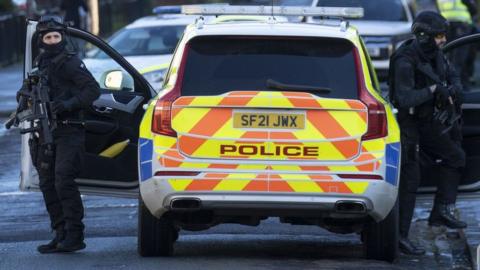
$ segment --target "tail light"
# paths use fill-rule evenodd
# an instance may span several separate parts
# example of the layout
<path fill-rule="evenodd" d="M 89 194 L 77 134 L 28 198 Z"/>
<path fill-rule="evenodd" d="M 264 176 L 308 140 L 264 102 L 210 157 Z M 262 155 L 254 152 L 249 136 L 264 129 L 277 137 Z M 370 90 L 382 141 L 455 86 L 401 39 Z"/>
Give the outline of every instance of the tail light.
<path fill-rule="evenodd" d="M 152 127 L 152 132 L 168 136 L 176 137 L 176 132 L 172 129 L 171 122 L 172 118 L 171 114 L 173 102 L 180 96 L 180 91 L 174 88 L 171 91 L 161 98 L 157 100 L 154 110 L 153 114 Z"/>
<path fill-rule="evenodd" d="M 152 120 L 152 132 L 168 136 L 176 137 L 177 133 L 172 129 L 172 104 L 177 98 L 181 96 L 181 89 L 183 81 L 185 66 L 189 48 L 187 43 L 184 49 L 181 60 L 178 70 L 177 78 L 174 85 L 172 89 L 163 96 L 157 100 L 154 110 Z M 175 58 L 172 63 L 174 66 L 175 62 Z"/>
<path fill-rule="evenodd" d="M 371 95 L 367 89 L 365 83 L 363 70 L 361 61 L 359 53 L 357 49 L 355 49 L 354 52 L 357 75 L 358 91 L 359 99 L 367 106 L 368 110 L 368 115 L 367 119 L 368 127 L 367 132 L 362 136 L 362 140 L 369 140 L 386 137 L 388 134 L 386 113 L 384 105 Z"/>

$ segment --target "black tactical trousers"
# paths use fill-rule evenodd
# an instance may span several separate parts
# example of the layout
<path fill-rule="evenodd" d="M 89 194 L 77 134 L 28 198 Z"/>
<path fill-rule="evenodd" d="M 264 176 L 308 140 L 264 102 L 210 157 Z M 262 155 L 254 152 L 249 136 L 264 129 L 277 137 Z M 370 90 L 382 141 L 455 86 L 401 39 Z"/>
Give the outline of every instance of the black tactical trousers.
<path fill-rule="evenodd" d="M 456 202 L 457 190 L 461 176 L 460 170 L 465 166 L 465 153 L 461 147 L 461 139 L 457 132 L 459 127 L 455 127 L 449 132 L 441 135 L 442 127 L 434 123 L 426 123 L 411 125 L 402 125 L 400 122 L 401 132 L 401 140 L 402 152 L 401 171 L 399 191 L 400 219 L 400 235 L 407 238 L 414 210 L 416 198 L 416 193 L 420 183 L 420 149 L 440 165 L 439 167 L 440 173 L 443 177 L 439 178 L 437 182 L 437 191 L 435 197 L 435 203 L 451 204 Z"/>
<path fill-rule="evenodd" d="M 84 215 L 84 210 L 78 187 L 74 180 L 79 175 L 83 163 L 84 143 L 85 139 L 83 131 L 77 129 L 77 132 L 55 136 L 53 145 L 49 146 L 43 145 L 39 145 L 37 139 L 30 139 L 30 147 L 32 160 L 39 174 L 40 188 L 42 192 L 47 210 L 50 217 L 52 230 L 64 225 L 67 231 L 84 231 L 84 225 L 82 221 Z"/>

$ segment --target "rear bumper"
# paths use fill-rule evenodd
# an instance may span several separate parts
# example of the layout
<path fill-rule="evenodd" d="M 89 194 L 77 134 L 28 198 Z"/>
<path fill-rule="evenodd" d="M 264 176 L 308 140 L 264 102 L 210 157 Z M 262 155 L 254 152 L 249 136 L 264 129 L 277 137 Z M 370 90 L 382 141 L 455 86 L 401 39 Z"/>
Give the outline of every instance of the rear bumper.
<path fill-rule="evenodd" d="M 371 181 L 368 189 L 362 194 L 318 193 L 249 192 L 177 192 L 171 190 L 161 183 L 165 181 L 153 178 L 142 183 L 140 188 L 142 197 L 147 207 L 155 216 L 159 217 L 169 211 L 182 211 L 211 210 L 214 214 L 223 215 L 254 215 L 277 216 L 300 216 L 305 217 L 310 216 L 340 218 L 357 218 L 369 216 L 378 221 L 383 219 L 389 213 L 395 202 L 397 195 L 397 187 L 382 181 Z"/>
<path fill-rule="evenodd" d="M 251 209 L 254 208 L 281 208 L 288 209 L 309 208 L 330 210 L 334 209 L 337 202 L 344 202 L 348 201 L 361 203 L 365 206 L 365 210 L 369 211 L 373 209 L 372 203 L 368 198 L 345 196 L 337 196 L 333 195 L 329 196 L 307 195 L 294 195 L 272 194 L 214 194 L 192 194 L 174 194 L 167 196 L 164 200 L 163 207 L 171 209 L 175 208 L 173 202 L 185 199 L 195 199 L 201 202 L 201 208 L 230 208 L 234 207 Z"/>
<path fill-rule="evenodd" d="M 266 216 L 280 216 L 288 214 L 330 216 L 338 214 L 338 203 L 344 202 L 363 205 L 362 212 L 355 214 L 367 215 L 378 221 L 384 219 L 393 207 L 397 198 L 400 155 L 399 143 L 386 143 L 383 139 L 362 142 L 362 152 L 360 156 L 347 162 L 315 163 L 302 162 L 301 165 L 291 162 L 285 163 L 275 162 L 270 165 L 256 161 L 250 161 L 240 165 L 221 161 L 185 159 L 173 160 L 168 164 L 169 153 L 177 153 L 175 149 L 157 147 L 153 152 L 153 141 L 147 141 L 141 144 L 139 169 L 140 173 L 140 190 L 143 201 L 152 214 L 159 217 L 168 211 L 182 211 L 188 209 L 173 209 L 175 200 L 188 200 L 182 204 L 198 209 L 207 209 L 216 212 L 221 211 L 234 215 L 241 213 L 248 216 L 249 212 L 255 210 L 255 215 L 262 212 Z M 172 138 L 171 142 L 174 146 L 176 141 Z M 178 173 L 183 171 L 188 174 Z"/>

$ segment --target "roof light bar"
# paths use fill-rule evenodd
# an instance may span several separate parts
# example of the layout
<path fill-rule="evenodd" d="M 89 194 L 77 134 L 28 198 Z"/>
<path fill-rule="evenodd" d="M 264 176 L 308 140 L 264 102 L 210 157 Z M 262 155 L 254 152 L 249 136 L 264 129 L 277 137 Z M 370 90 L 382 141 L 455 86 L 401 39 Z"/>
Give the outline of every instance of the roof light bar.
<path fill-rule="evenodd" d="M 269 6 L 233 6 L 226 4 L 210 5 L 186 5 L 182 6 L 182 13 L 190 15 L 262 15 L 293 16 L 316 16 L 331 17 L 354 18 L 361 18 L 364 14 L 363 8 L 339 7 L 313 7 Z"/>
<path fill-rule="evenodd" d="M 158 6 L 152 9 L 152 13 L 157 15 L 170 14 L 181 14 L 182 8 L 181 6 Z"/>

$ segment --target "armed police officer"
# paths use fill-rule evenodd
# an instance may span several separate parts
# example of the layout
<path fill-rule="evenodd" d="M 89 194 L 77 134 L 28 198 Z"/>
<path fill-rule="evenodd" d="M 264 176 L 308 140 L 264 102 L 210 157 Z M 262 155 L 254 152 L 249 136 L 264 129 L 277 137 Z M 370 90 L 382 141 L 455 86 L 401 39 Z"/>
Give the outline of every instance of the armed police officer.
<path fill-rule="evenodd" d="M 412 32 L 415 38 L 405 42 L 392 57 L 389 74 L 390 97 L 392 102 L 398 110 L 397 118 L 401 131 L 402 159 L 399 192 L 400 218 L 400 239 L 399 246 L 403 253 L 421 255 L 425 253 L 424 248 L 413 243 L 408 239 L 408 235 L 416 198 L 416 192 L 420 182 L 420 164 L 419 159 L 420 149 L 438 163 L 442 177 L 437 180 L 437 190 L 433 208 L 428 219 L 429 225 L 434 226 L 444 225 L 450 228 L 465 228 L 466 224 L 455 217 L 453 213 L 461 171 L 465 164 L 465 154 L 461 147 L 461 134 L 459 130 L 458 116 L 462 89 L 459 77 L 447 60 L 440 49 L 446 43 L 446 34 L 448 30 L 448 23 L 440 14 L 426 10 L 417 16 L 412 25 Z"/>
<path fill-rule="evenodd" d="M 84 237 L 84 225 L 82 221 L 84 214 L 84 209 L 78 188 L 74 180 L 80 173 L 83 158 L 85 135 L 81 123 L 84 109 L 88 108 L 99 96 L 99 86 L 91 74 L 74 52 L 67 51 L 66 28 L 60 17 L 48 16 L 40 19 L 36 29 L 36 33 L 41 51 L 34 64 L 42 74 L 45 74 L 49 90 L 50 105 L 51 113 L 56 115 L 56 128 L 52 131 L 53 143 L 47 144 L 42 142 L 41 133 L 33 133 L 29 142 L 32 161 L 38 172 L 41 190 L 55 235 L 54 239 L 47 244 L 41 245 L 37 248 L 40 253 L 71 252 L 85 248 Z"/>

